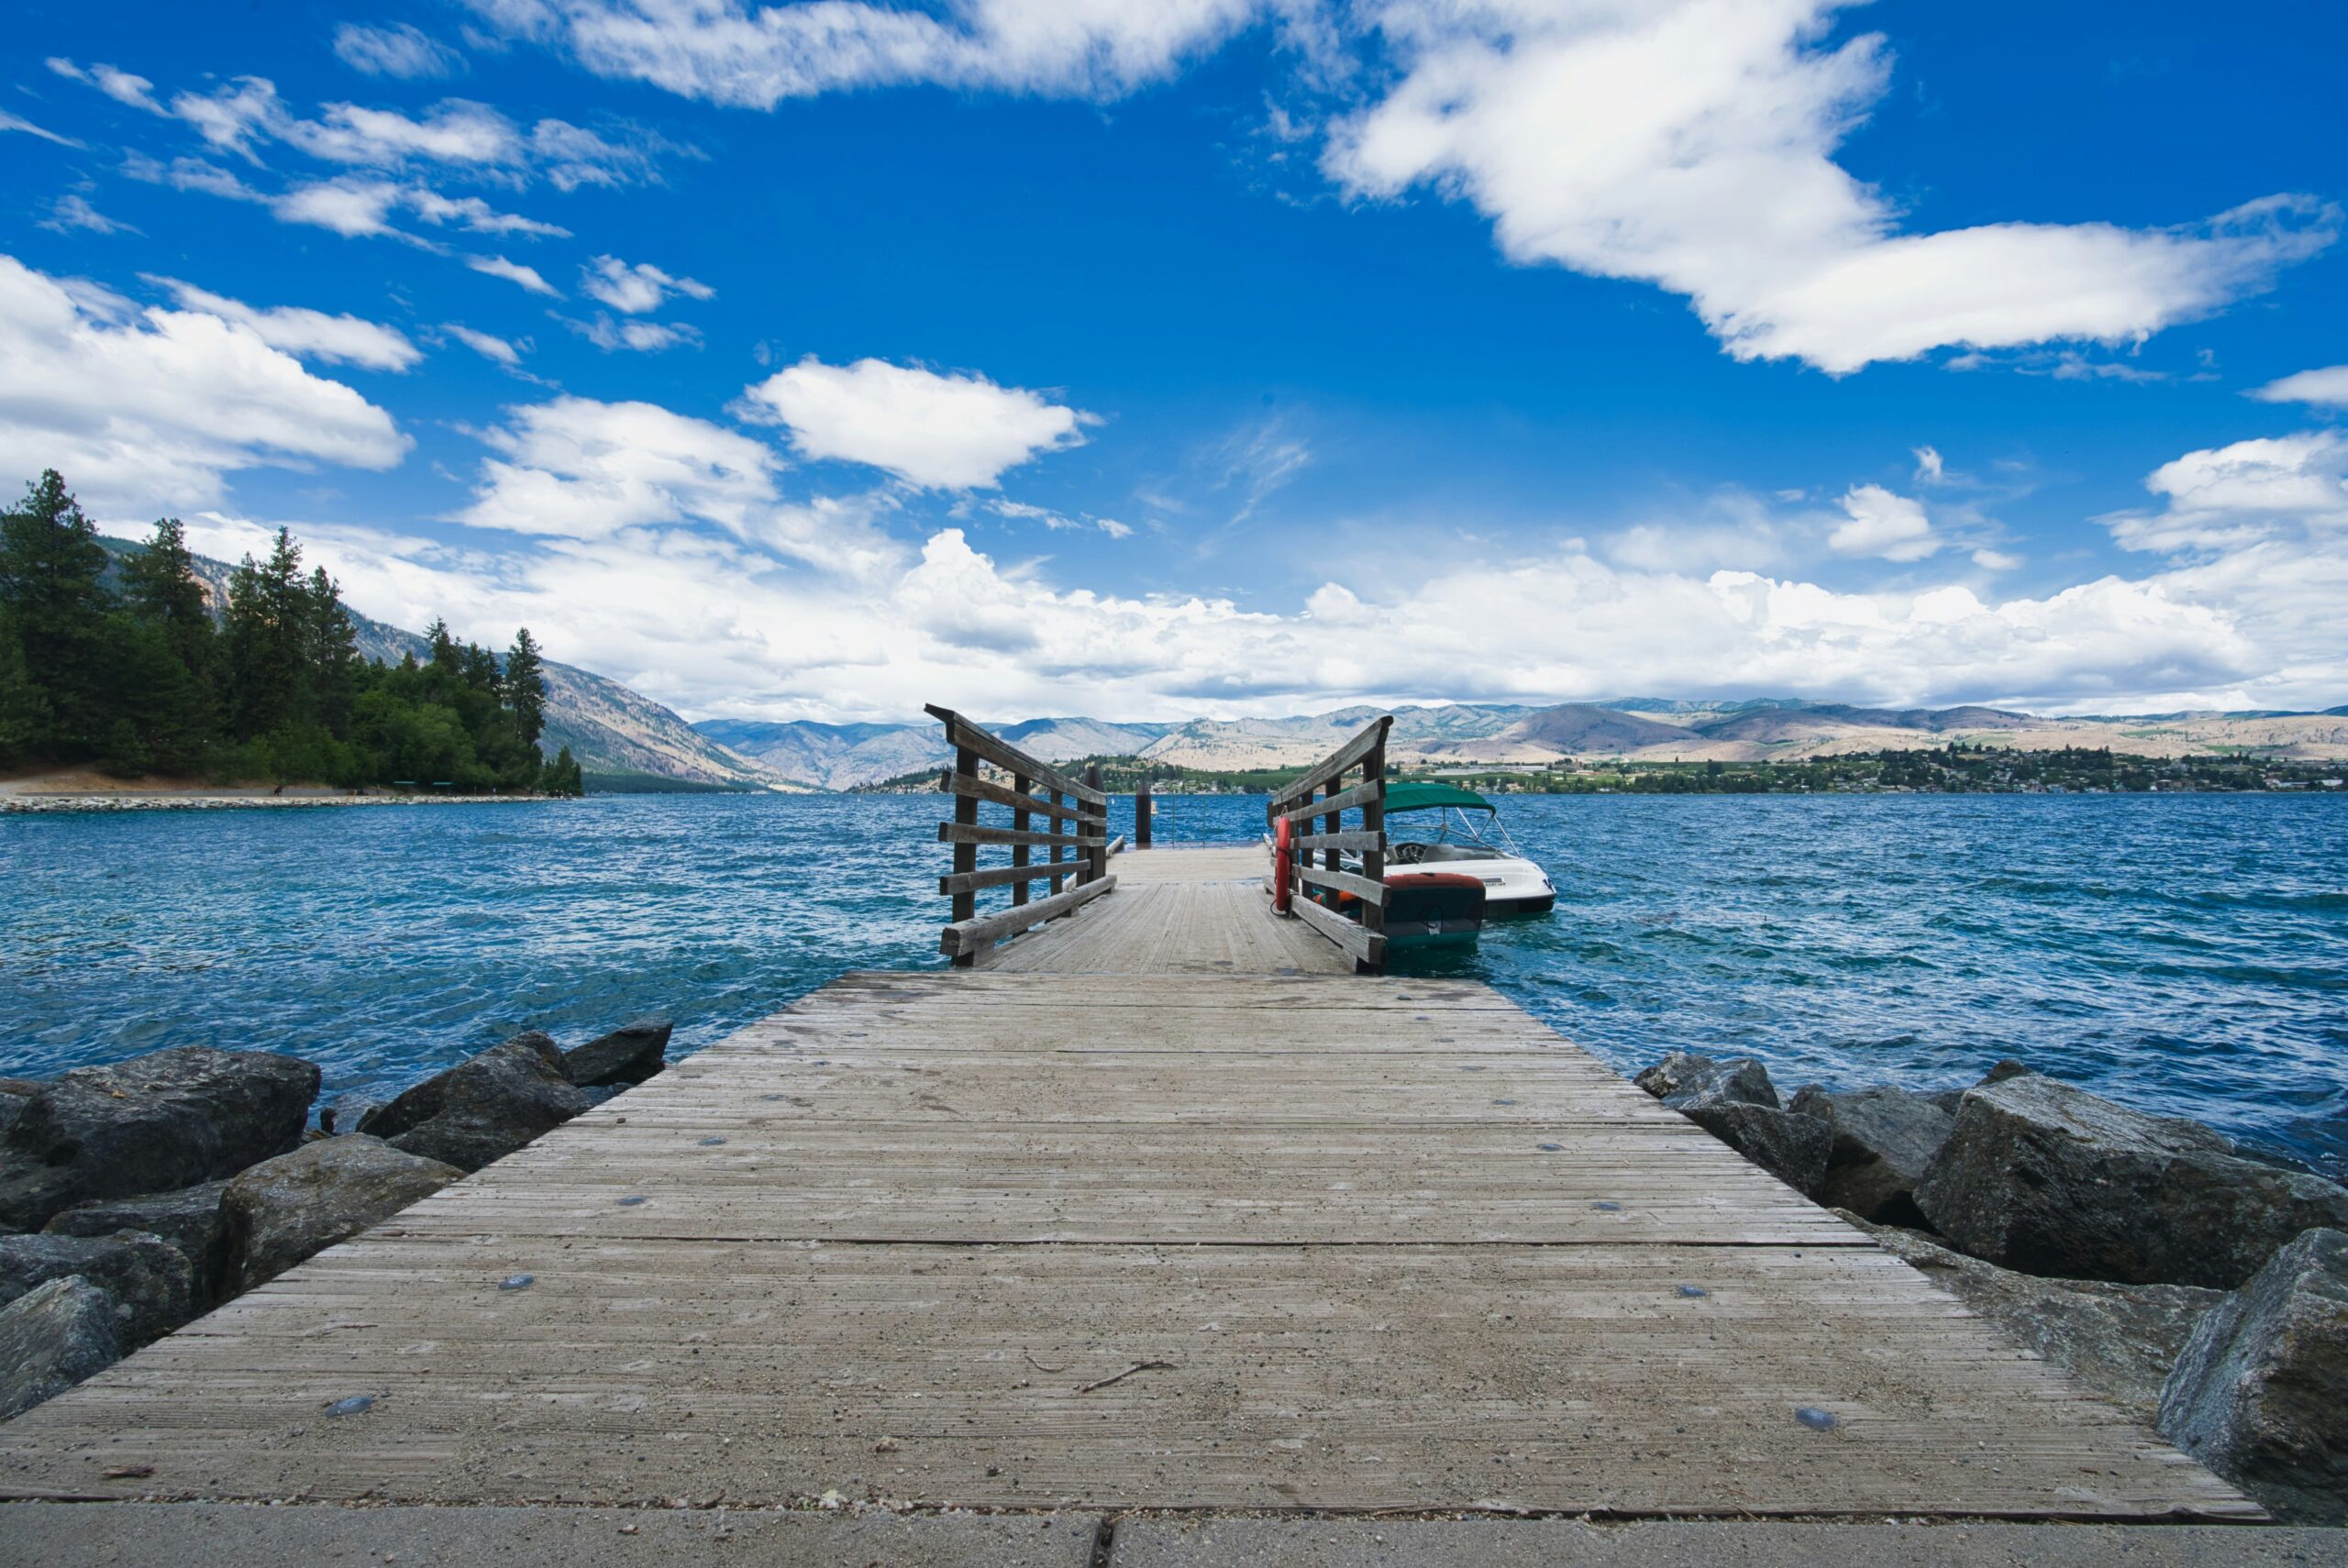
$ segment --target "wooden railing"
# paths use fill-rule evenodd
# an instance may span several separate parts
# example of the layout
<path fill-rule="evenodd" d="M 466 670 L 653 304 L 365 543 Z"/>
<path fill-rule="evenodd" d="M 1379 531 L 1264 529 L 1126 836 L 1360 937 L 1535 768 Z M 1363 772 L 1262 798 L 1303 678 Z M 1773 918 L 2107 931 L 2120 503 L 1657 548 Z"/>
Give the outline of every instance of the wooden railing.
<path fill-rule="evenodd" d="M 1291 823 L 1294 867 L 1290 910 L 1354 957 L 1357 971 L 1378 972 L 1384 957 L 1386 745 L 1393 716 L 1383 714 L 1302 776 L 1276 790 L 1268 805 L 1268 823 L 1274 833 L 1283 817 Z M 1354 895 L 1361 916 L 1357 922 L 1308 896 L 1312 889 Z M 1342 870 L 1339 857 L 1348 850 L 1360 854 L 1359 874 Z M 1359 829 L 1347 831 L 1342 819 L 1346 812 L 1359 812 Z M 1357 770 L 1361 780 L 1348 787 L 1346 778 Z"/>
<path fill-rule="evenodd" d="M 953 845 L 951 872 L 939 878 L 939 893 L 951 899 L 951 922 L 941 933 L 940 949 L 958 966 L 969 966 L 996 943 L 1052 919 L 1069 914 L 1116 885 L 1107 871 L 1106 797 L 1096 777 L 1082 782 L 1019 750 L 952 711 L 931 704 L 926 711 L 943 722 L 956 761 L 941 778 L 941 789 L 953 797 L 953 818 L 938 826 L 938 840 Z M 1000 886 L 1009 888 L 1009 907 L 982 916 L 977 912 L 977 894 Z M 977 865 L 980 846 L 1008 846 L 1010 865 L 981 868 Z M 981 825 L 979 813 L 982 804 L 1009 809 L 1009 826 Z M 990 765 L 1008 778 L 1007 785 L 984 778 L 981 765 Z M 1048 880 L 1047 895 L 1033 898 L 1030 884 Z M 1036 861 L 1031 852 L 1048 848 L 1048 859 Z"/>

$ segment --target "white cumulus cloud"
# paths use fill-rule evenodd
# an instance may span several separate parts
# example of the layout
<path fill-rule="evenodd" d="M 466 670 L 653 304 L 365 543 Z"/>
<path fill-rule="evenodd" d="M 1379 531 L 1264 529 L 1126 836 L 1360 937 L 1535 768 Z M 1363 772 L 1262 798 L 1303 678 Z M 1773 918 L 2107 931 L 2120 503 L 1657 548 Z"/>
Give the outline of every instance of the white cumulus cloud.
<path fill-rule="evenodd" d="M 1003 387 L 980 375 L 948 375 L 871 359 L 835 367 L 811 357 L 747 389 L 738 409 L 743 416 L 788 426 L 795 451 L 811 458 L 841 460 L 880 468 L 915 486 L 936 489 L 992 489 L 1002 472 L 1040 455 L 1082 443 L 1082 429 L 1098 418 L 1025 389 Z"/>
<path fill-rule="evenodd" d="M 346 385 L 314 375 L 248 325 L 201 310 L 130 310 L 123 301 L 67 284 L 0 256 L 0 472 L 29 476 L 47 467 L 59 468 L 95 507 L 150 517 L 158 509 L 216 503 L 225 492 L 225 474 L 257 466 L 326 462 L 379 470 L 395 466 L 411 445 L 388 414 Z"/>
<path fill-rule="evenodd" d="M 673 276 L 649 263 L 628 264 L 610 255 L 598 256 L 581 268 L 581 287 L 592 297 L 625 314 L 641 314 L 657 309 L 671 293 L 700 300 L 714 298 L 714 290 L 692 279 Z"/>
<path fill-rule="evenodd" d="M 486 433 L 483 440 L 502 456 L 483 462 L 484 485 L 460 520 L 476 526 L 589 540 L 640 525 L 701 520 L 741 532 L 754 509 L 776 501 L 774 480 L 781 460 L 765 444 L 717 425 L 639 402 L 612 403 L 569 396 L 509 411 L 508 423 Z"/>
<path fill-rule="evenodd" d="M 2348 364 L 2305 370 L 2285 377 L 2253 391 L 2249 395 L 2261 401 L 2275 403 L 2296 403 L 2348 408 Z"/>
<path fill-rule="evenodd" d="M 305 359 L 403 372 L 420 360 L 423 353 L 399 330 L 348 314 L 331 315 L 306 307 L 281 306 L 258 308 L 178 280 L 150 278 L 169 292 L 183 309 L 203 312 L 249 328 L 268 345 Z"/>
<path fill-rule="evenodd" d="M 1839 501 L 1847 519 L 1833 530 L 1828 538 L 1829 547 L 1840 554 L 1878 558 L 1898 562 L 1918 561 L 1934 553 L 1942 547 L 1922 504 L 1876 484 L 1854 485 Z"/>
<path fill-rule="evenodd" d="M 2331 240 L 2338 215 L 2300 198 L 2266 198 L 2189 229 L 2133 230 L 2107 224 L 1999 223 L 1936 232 L 1905 233 L 1891 204 L 1834 161 L 1833 152 L 1888 86 L 1890 55 L 1878 34 L 1824 44 L 1844 0 L 1488 0 L 1466 6 L 1396 2 L 1372 9 L 1401 74 L 1381 99 L 1337 126 L 1324 164 L 1355 195 L 1392 197 L 1423 184 L 1465 199 L 1491 219 L 1503 253 L 1519 263 L 1556 263 L 1592 275 L 1645 281 L 1683 296 L 1737 359 L 1799 359 L 1836 374 L 1952 345 L 1990 348 L 2057 340 L 2127 341 L 2220 307 Z"/>
<path fill-rule="evenodd" d="M 2348 434 L 2331 431 L 2241 441 L 2224 447 L 2190 452 L 2154 469 L 2145 486 L 2165 503 L 2159 512 L 2127 511 L 2104 519 L 2118 543 L 2129 549 L 2167 552 L 2232 550 L 2264 540 L 2313 531 L 2338 538 L 2348 535 Z"/>

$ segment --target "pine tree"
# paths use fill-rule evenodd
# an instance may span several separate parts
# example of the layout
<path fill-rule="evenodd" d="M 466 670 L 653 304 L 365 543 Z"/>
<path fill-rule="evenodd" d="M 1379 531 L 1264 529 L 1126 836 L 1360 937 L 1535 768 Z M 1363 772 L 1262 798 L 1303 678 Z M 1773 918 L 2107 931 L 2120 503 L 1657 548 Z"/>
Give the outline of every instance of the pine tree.
<path fill-rule="evenodd" d="M 35 754 L 49 734 L 50 714 L 46 697 L 29 678 L 12 617 L 0 613 L 0 765 L 13 765 Z"/>
<path fill-rule="evenodd" d="M 315 694 L 308 678 L 313 615 L 309 590 L 300 572 L 301 549 L 282 527 L 267 562 L 257 565 L 249 555 L 232 575 L 223 640 L 232 730 L 239 739 L 249 739 L 309 721 Z"/>
<path fill-rule="evenodd" d="M 540 650 L 526 627 L 521 628 L 505 657 L 503 678 L 504 696 L 517 734 L 526 747 L 536 749 L 544 729 L 546 684 Z"/>
<path fill-rule="evenodd" d="M 138 615 L 162 628 L 185 668 L 199 675 L 210 667 L 214 629 L 204 587 L 194 573 L 194 558 L 185 543 L 183 525 L 176 517 L 158 519 L 155 532 L 143 551 L 126 559 L 122 570 L 128 603 Z"/>
<path fill-rule="evenodd" d="M 50 719 L 31 749 L 85 755 L 99 743 L 105 722 L 105 618 L 109 600 L 101 580 L 108 559 L 94 528 L 55 469 L 48 469 L 29 488 L 18 508 L 0 518 L 0 602 L 11 614 L 28 680 L 44 699 Z"/>
<path fill-rule="evenodd" d="M 581 769 L 565 745 L 553 761 L 546 765 L 541 786 L 546 793 L 558 796 L 580 797 L 584 795 Z"/>
<path fill-rule="evenodd" d="M 110 715 L 97 754 L 106 770 L 128 778 L 153 771 L 179 774 L 193 771 L 202 765 L 211 739 L 214 712 L 207 689 L 184 664 L 166 627 L 126 612 L 114 615 L 108 627 L 113 666 L 110 674 Z"/>
<path fill-rule="evenodd" d="M 465 683 L 470 690 L 495 698 L 499 695 L 500 677 L 495 658 L 488 650 L 476 644 L 467 643 L 460 649 L 460 663 Z"/>
<path fill-rule="evenodd" d="M 305 662 L 308 675 L 310 716 L 338 737 L 347 735 L 360 663 L 354 625 L 339 597 L 338 587 L 323 567 L 317 567 L 309 579 L 304 604 Z"/>

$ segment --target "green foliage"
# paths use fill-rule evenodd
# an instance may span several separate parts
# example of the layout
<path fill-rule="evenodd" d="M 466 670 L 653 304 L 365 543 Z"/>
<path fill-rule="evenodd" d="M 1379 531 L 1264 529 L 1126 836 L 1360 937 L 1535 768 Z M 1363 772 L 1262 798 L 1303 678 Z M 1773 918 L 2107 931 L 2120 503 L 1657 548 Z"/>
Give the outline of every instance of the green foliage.
<path fill-rule="evenodd" d="M 50 469 L 31 484 L 18 507 L 0 516 L 0 600 L 8 609 L 28 677 L 43 697 L 48 713 L 33 749 L 88 756 L 108 726 L 107 702 L 106 593 L 101 581 L 107 559 L 94 530 L 56 470 Z"/>
<path fill-rule="evenodd" d="M 45 693 L 30 679 L 12 616 L 0 613 L 0 766 L 13 766 L 36 754 L 50 731 L 50 712 Z"/>
<path fill-rule="evenodd" d="M 0 764 L 93 759 L 117 775 L 206 773 L 224 780 L 321 781 L 347 787 L 404 783 L 470 790 L 544 789 L 552 793 L 583 793 L 581 768 L 566 749 L 549 764 L 537 746 L 545 726 L 544 660 L 527 630 L 519 633 L 503 668 L 492 650 L 456 639 L 437 619 L 428 635 L 429 662 L 405 657 L 394 667 L 362 660 L 338 587 L 323 567 L 303 571 L 301 545 L 281 529 L 265 561 L 247 557 L 234 571 L 216 624 L 177 519 L 161 519 L 147 547 L 124 562 L 118 602 L 104 583 L 107 554 L 57 472 L 49 470 L 0 522 Z"/>
<path fill-rule="evenodd" d="M 545 683 L 540 652 L 527 627 L 522 627 L 507 654 L 504 670 L 505 701 L 513 713 L 516 735 L 526 745 L 536 746 L 543 732 L 545 716 Z"/>
<path fill-rule="evenodd" d="M 585 794 L 581 770 L 567 746 L 560 747 L 557 757 L 547 767 L 543 787 L 550 794 L 576 797 Z"/>

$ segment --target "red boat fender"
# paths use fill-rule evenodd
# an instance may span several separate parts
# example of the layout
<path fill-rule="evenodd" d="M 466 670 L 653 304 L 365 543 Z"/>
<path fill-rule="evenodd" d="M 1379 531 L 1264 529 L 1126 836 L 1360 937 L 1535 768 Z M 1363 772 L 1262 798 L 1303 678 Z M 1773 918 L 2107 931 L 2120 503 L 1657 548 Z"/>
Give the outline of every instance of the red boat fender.
<path fill-rule="evenodd" d="M 1294 881 L 1293 824 L 1290 819 L 1283 817 L 1276 822 L 1274 828 L 1274 872 L 1273 906 L 1277 912 L 1287 913 L 1291 907 Z"/>

